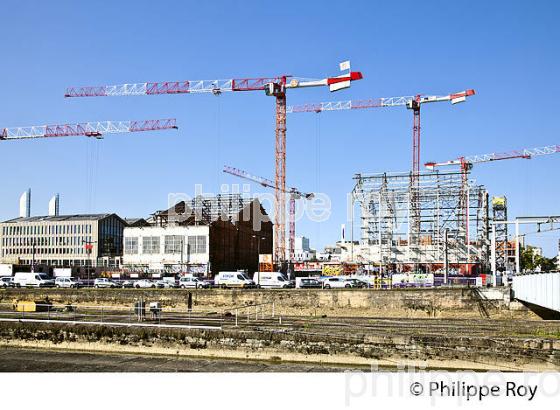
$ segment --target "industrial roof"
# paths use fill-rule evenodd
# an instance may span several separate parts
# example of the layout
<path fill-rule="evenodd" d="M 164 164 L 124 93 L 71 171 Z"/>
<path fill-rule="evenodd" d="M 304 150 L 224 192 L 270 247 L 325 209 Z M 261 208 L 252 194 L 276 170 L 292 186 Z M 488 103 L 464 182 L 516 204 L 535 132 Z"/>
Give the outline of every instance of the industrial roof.
<path fill-rule="evenodd" d="M 95 221 L 104 219 L 113 215 L 118 216 L 114 214 L 106 213 L 104 214 L 82 214 L 70 215 L 48 216 L 39 216 L 25 217 L 27 218 L 20 217 L 4 221 L 1 223 L 10 223 L 33 222 L 52 222 L 75 221 Z"/>

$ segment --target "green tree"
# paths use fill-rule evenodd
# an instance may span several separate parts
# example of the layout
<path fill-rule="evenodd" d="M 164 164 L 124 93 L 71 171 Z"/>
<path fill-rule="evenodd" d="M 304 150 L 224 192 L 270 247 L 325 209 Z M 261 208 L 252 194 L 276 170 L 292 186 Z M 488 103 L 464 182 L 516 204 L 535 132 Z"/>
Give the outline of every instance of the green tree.
<path fill-rule="evenodd" d="M 555 270 L 557 266 L 557 262 L 556 258 L 548 258 L 538 254 L 535 252 L 535 248 L 530 246 L 521 247 L 520 262 L 522 271 L 533 271 L 539 268 L 542 271 L 548 271 Z"/>

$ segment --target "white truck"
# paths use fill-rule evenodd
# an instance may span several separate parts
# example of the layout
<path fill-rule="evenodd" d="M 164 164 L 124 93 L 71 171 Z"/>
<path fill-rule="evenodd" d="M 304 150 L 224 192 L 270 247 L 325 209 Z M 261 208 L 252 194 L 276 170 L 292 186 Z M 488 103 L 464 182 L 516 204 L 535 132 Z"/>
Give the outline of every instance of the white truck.
<path fill-rule="evenodd" d="M 11 264 L 0 264 L 0 277 L 5 276 L 12 276 L 13 274 L 13 265 Z"/>
<path fill-rule="evenodd" d="M 55 285 L 54 280 L 50 279 L 47 274 L 43 273 L 27 272 L 16 272 L 14 276 L 14 287 L 54 287 Z"/>
<path fill-rule="evenodd" d="M 268 288 L 288 288 L 293 287 L 293 283 L 288 280 L 281 272 L 255 272 L 254 274 L 253 281 L 257 287 Z"/>
<path fill-rule="evenodd" d="M 243 272 L 229 272 L 219 272 L 214 279 L 215 286 L 223 288 L 231 288 L 235 287 L 244 288 L 250 288 L 255 287 L 255 283 Z"/>

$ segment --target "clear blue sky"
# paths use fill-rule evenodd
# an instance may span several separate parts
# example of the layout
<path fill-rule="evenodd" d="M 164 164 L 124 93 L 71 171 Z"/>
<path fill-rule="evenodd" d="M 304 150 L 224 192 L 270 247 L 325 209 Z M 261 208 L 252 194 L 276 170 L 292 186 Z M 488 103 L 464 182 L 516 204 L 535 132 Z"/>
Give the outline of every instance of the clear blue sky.
<path fill-rule="evenodd" d="M 115 98 L 63 99 L 64 88 L 71 85 L 94 85 L 149 81 L 267 76 L 285 74 L 316 78 L 337 73 L 337 62 L 350 58 L 354 69 L 360 69 L 366 78 L 349 89 L 332 95 L 325 89 L 295 90 L 288 95 L 288 104 L 341 99 L 408 95 L 417 93 L 436 94 L 475 88 L 478 94 L 463 105 L 436 104 L 423 109 L 423 160 L 448 160 L 459 156 L 558 143 L 558 106 L 560 62 L 558 20 L 560 5 L 557 1 L 358 1 L 345 2 L 185 1 L 54 2 L 4 0 L 0 7 L 2 18 L 0 128 L 66 122 L 177 117 L 181 129 L 177 131 L 111 136 L 97 143 L 99 152 L 94 181 L 97 198 L 88 204 L 88 155 L 96 142 L 78 138 L 1 143 L 0 158 L 3 177 L 0 186 L 0 220 L 17 216 L 18 197 L 27 186 L 33 189 L 33 214 L 46 214 L 49 196 L 59 191 L 62 212 L 112 211 L 127 217 L 144 216 L 166 206 L 168 192 L 193 193 L 194 183 L 202 183 L 207 192 L 216 191 L 221 183 L 239 182 L 221 172 L 222 164 L 230 164 L 271 179 L 274 171 L 274 101 L 257 92 L 226 94 L 218 98 L 211 95 L 188 95 Z M 298 233 L 309 236 L 315 248 L 335 241 L 346 218 L 345 196 L 353 187 L 352 175 L 357 172 L 406 171 L 410 168 L 411 113 L 404 109 L 396 108 L 350 112 L 293 115 L 288 118 L 288 183 L 304 190 L 326 192 L 333 200 L 333 214 L 328 222 L 321 224 L 304 221 L 298 225 Z M 560 159 L 558 155 L 529 160 L 506 161 L 476 166 L 472 175 L 494 195 L 508 195 L 510 216 L 560 214 L 558 182 Z M 533 240 L 545 246 L 546 253 L 555 254 L 557 233 Z"/>

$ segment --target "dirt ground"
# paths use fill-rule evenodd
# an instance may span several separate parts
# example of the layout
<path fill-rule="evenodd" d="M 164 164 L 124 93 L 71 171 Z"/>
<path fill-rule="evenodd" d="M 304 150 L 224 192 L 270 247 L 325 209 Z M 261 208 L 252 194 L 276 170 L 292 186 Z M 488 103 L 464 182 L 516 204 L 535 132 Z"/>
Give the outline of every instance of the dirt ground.
<path fill-rule="evenodd" d="M 351 366 L 342 366 L 296 363 L 281 363 L 257 361 L 247 361 L 177 357 L 106 353 L 77 352 L 69 351 L 52 351 L 37 349 L 27 349 L 7 347 L 1 347 L 0 352 L 0 372 L 339 372 L 351 370 L 369 370 L 365 367 Z"/>

